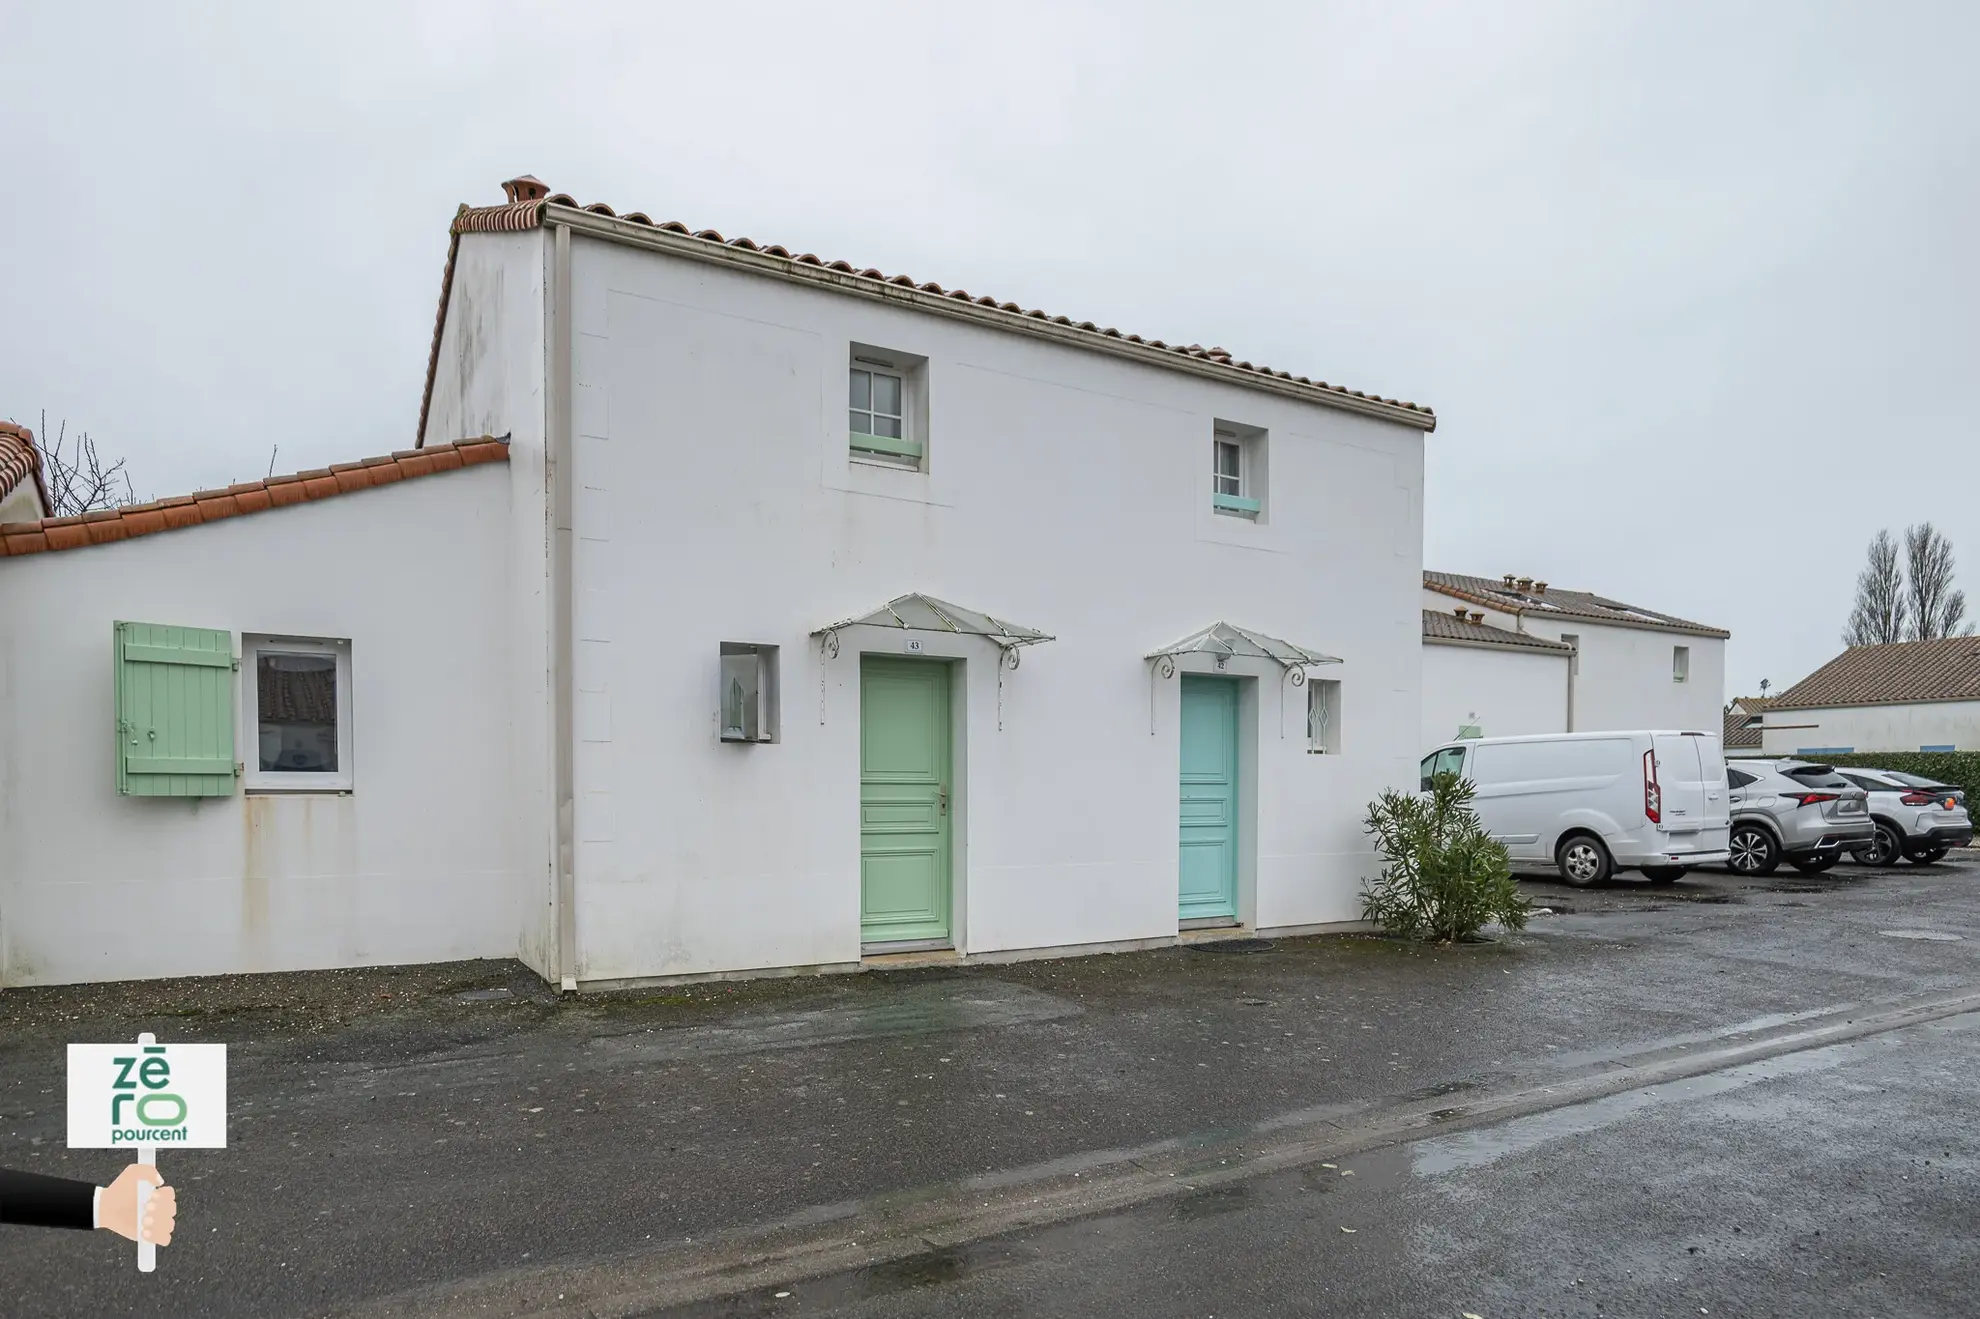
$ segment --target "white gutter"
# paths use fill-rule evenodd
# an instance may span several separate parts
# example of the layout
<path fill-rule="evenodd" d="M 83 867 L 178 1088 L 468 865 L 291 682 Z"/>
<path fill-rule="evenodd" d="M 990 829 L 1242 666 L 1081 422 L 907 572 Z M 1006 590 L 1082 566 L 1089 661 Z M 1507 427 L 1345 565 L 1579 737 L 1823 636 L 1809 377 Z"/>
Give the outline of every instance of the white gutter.
<path fill-rule="evenodd" d="M 566 231 L 888 303 L 1009 332 L 1015 332 L 1150 365 L 1431 431 L 1437 426 L 1434 414 L 1329 389 L 1109 336 L 1044 319 L 756 251 L 749 250 L 553 203 L 545 205 L 544 222 Z"/>

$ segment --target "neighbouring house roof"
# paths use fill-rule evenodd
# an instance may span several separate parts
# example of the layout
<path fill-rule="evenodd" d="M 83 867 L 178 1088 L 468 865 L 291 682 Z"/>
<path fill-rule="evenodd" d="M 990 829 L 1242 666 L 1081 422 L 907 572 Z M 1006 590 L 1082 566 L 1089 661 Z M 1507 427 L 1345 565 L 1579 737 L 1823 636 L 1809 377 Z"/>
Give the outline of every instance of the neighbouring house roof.
<path fill-rule="evenodd" d="M 1426 571 L 1422 576 L 1427 589 L 1502 612 L 1540 616 L 1556 615 L 1610 625 L 1681 633 L 1726 639 L 1728 631 L 1586 592 L 1561 589 L 1533 579 L 1515 578 L 1511 581 L 1458 574 Z"/>
<path fill-rule="evenodd" d="M 43 512 L 51 508 L 40 454 L 31 429 L 11 423 L 0 422 L 0 500 L 6 499 L 25 479 L 33 479 Z"/>
<path fill-rule="evenodd" d="M 481 437 L 283 476 L 77 516 L 0 524 L 0 557 L 81 548 L 336 496 L 409 479 L 509 458 L 507 438 Z"/>
<path fill-rule="evenodd" d="M 1567 656 L 1572 654 L 1574 648 L 1568 644 L 1517 632 L 1444 612 L 1422 610 L 1422 639 L 1427 644 L 1463 645 L 1524 650 Z"/>
<path fill-rule="evenodd" d="M 1748 722 L 1775 704 L 1777 698 L 1759 697 L 1741 697 L 1735 699 L 1723 714 L 1722 746 L 1728 749 L 1759 749 L 1762 744 L 1762 729 L 1757 723 L 1748 728 Z"/>
<path fill-rule="evenodd" d="M 507 202 L 478 208 L 462 203 L 453 219 L 416 440 L 423 445 L 461 234 L 479 232 L 517 232 L 560 224 L 597 237 L 750 268 L 765 273 L 875 296 L 1065 342 L 1291 394 L 1434 431 L 1437 418 L 1431 407 L 1365 393 L 1239 359 L 1223 348 L 1168 343 L 1048 313 L 901 274 L 891 275 L 843 260 L 828 261 L 809 253 L 794 254 L 782 245 L 758 243 L 747 237 L 726 238 L 714 229 L 695 230 L 678 221 L 657 222 L 638 210 L 620 215 L 603 202 L 580 206 L 571 195 L 551 192 L 543 182 L 525 174 L 503 184 Z"/>
<path fill-rule="evenodd" d="M 268 663 L 265 656 L 257 674 L 257 712 L 263 722 L 335 725 L 337 721 L 334 661 L 326 657 L 318 668 L 281 667 Z"/>
<path fill-rule="evenodd" d="M 1770 701 L 1769 710 L 1824 708 L 1927 702 L 1980 700 L 1980 638 L 1969 636 L 1935 640 L 1852 647 Z"/>

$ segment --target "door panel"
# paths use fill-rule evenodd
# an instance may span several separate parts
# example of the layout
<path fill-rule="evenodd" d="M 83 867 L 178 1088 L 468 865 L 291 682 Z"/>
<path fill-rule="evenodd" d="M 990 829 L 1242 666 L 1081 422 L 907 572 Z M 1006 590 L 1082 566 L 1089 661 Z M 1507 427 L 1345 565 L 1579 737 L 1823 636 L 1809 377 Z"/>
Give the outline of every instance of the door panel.
<path fill-rule="evenodd" d="M 949 667 L 940 663 L 865 656 L 861 668 L 861 944 L 950 940 L 951 881 L 949 792 L 951 781 Z"/>
<path fill-rule="evenodd" d="M 1235 680 L 1185 675 L 1181 680 L 1180 873 L 1179 918 L 1185 920 L 1235 918 L 1237 908 L 1239 767 L 1237 730 L 1238 690 Z"/>

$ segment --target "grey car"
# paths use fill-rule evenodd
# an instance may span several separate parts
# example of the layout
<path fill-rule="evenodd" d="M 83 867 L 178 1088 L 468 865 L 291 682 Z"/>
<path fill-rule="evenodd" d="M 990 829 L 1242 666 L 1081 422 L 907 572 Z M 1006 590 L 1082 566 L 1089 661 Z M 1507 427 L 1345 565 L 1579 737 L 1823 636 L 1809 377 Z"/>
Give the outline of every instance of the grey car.
<path fill-rule="evenodd" d="M 1889 771 L 1848 767 L 1837 770 L 1840 776 L 1866 791 L 1875 834 L 1869 844 L 1853 851 L 1856 860 L 1873 865 L 1893 865 L 1902 857 L 1920 865 L 1941 861 L 1951 847 L 1966 847 L 1973 838 L 1972 822 L 1963 804 L 1964 792 L 1949 786 Z"/>
<path fill-rule="evenodd" d="M 1832 867 L 1845 854 L 1875 842 L 1875 829 L 1868 808 L 1868 793 L 1841 777 L 1832 766 L 1789 759 L 1728 761 L 1727 769 L 1731 822 L 1729 866 L 1738 874 L 1760 876 L 1772 873 L 1784 859 L 1802 873 L 1818 873 Z"/>

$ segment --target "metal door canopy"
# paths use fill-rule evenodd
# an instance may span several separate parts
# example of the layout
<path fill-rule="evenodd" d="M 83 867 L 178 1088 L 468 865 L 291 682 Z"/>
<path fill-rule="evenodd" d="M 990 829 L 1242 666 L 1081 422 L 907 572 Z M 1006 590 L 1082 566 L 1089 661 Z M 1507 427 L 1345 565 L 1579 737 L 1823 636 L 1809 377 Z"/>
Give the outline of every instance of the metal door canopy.
<path fill-rule="evenodd" d="M 810 636 L 826 638 L 851 627 L 876 627 L 982 637 L 1006 651 L 1055 640 L 1051 635 L 922 594 L 914 593 L 895 598 L 875 611 L 813 630 Z"/>
<path fill-rule="evenodd" d="M 1292 643 L 1220 621 L 1190 636 L 1148 654 L 1145 658 L 1160 665 L 1162 661 L 1170 661 L 1166 667 L 1172 670 L 1174 657 L 1191 654 L 1207 654 L 1229 658 L 1253 658 L 1270 660 L 1289 672 L 1299 675 L 1297 681 L 1303 682 L 1304 671 L 1307 667 L 1342 664 L 1342 660 Z"/>

